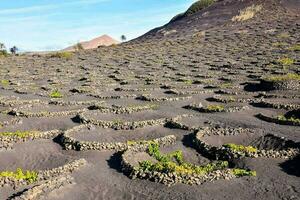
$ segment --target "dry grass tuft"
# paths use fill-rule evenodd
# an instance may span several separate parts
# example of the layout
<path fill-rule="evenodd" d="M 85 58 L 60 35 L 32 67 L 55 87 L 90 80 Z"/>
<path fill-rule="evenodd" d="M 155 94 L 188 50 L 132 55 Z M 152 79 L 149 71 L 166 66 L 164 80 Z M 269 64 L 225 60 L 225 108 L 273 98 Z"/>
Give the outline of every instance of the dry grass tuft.
<path fill-rule="evenodd" d="M 299 74 L 289 73 L 290 74 L 282 75 L 274 76 L 266 77 L 265 79 L 268 81 L 276 82 L 291 81 L 300 81 L 300 76 Z"/>
<path fill-rule="evenodd" d="M 233 21 L 237 22 L 244 21 L 248 20 L 254 17 L 256 14 L 257 13 L 262 10 L 262 5 L 254 5 L 250 6 L 244 9 L 239 11 L 239 15 L 233 17 L 232 20 Z"/>
<path fill-rule="evenodd" d="M 53 58 L 70 59 L 71 59 L 73 55 L 73 53 L 71 52 L 64 51 L 66 52 L 58 52 L 50 54 L 50 57 Z"/>
<path fill-rule="evenodd" d="M 163 31 L 163 35 L 166 36 L 177 32 L 177 30 L 172 30 L 168 31 Z"/>

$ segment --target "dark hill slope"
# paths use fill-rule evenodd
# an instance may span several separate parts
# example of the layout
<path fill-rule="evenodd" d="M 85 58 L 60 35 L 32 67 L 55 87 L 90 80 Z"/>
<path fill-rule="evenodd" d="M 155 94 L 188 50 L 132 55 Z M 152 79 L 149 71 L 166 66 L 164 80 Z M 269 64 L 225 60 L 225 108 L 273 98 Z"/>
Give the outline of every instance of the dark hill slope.
<path fill-rule="evenodd" d="M 209 30 L 215 28 L 219 28 L 223 26 L 235 26 L 241 24 L 243 25 L 251 23 L 256 25 L 261 24 L 276 23 L 276 20 L 288 17 L 299 18 L 300 8 L 300 0 L 217 0 L 211 4 L 206 2 L 211 0 L 202 0 L 207 3 L 198 5 L 201 0 L 200 0 L 192 5 L 186 12 L 176 16 L 167 24 L 161 27 L 152 30 L 137 39 L 137 41 L 144 41 L 148 39 L 160 39 L 183 38 L 193 35 L 202 31 Z M 261 9 L 255 13 L 253 17 L 244 21 L 233 21 L 232 19 L 237 16 L 242 12 L 254 6 L 261 6 Z"/>

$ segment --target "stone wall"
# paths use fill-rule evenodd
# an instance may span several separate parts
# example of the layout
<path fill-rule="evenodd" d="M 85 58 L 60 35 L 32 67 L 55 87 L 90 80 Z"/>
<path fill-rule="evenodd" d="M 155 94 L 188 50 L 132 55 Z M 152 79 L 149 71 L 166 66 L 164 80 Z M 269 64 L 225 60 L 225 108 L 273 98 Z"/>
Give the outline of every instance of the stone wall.
<path fill-rule="evenodd" d="M 261 84 L 264 89 L 267 90 L 299 90 L 300 88 L 300 81 L 295 80 L 281 81 L 275 81 L 261 80 Z"/>
<path fill-rule="evenodd" d="M 253 132 L 255 131 L 250 129 L 236 128 L 211 128 L 207 127 L 194 133 L 194 140 L 195 148 L 199 151 L 203 153 L 211 158 L 218 160 L 227 160 L 231 161 L 232 159 L 244 157 L 250 157 L 255 158 L 260 157 L 271 158 L 275 158 L 288 159 L 296 156 L 299 152 L 299 148 L 288 148 L 281 150 L 276 150 L 270 149 L 272 150 L 259 149 L 255 152 L 247 152 L 235 151 L 229 148 L 223 146 L 219 147 L 220 146 L 214 146 L 204 142 L 202 139 L 205 136 L 215 135 L 224 136 L 228 136 L 239 135 L 243 134 L 247 132 Z M 276 137 L 278 136 L 273 136 Z"/>
<path fill-rule="evenodd" d="M 289 121 L 281 120 L 277 118 L 267 116 L 261 113 L 260 113 L 256 115 L 256 117 L 262 120 L 273 123 L 284 125 L 299 126 L 300 126 L 300 123 L 296 121 Z"/>
<path fill-rule="evenodd" d="M 8 114 L 15 116 L 24 117 L 57 117 L 66 116 L 75 115 L 79 113 L 83 112 L 87 110 L 88 109 L 84 108 L 82 109 L 78 109 L 65 111 L 53 112 L 48 111 L 38 112 L 30 112 L 19 110 L 14 109 L 8 112 Z"/>
<path fill-rule="evenodd" d="M 61 176 L 56 178 L 50 179 L 29 189 L 24 191 L 24 192 L 15 196 L 10 198 L 12 200 L 37 200 L 51 192 L 62 188 L 66 186 L 74 183 L 73 179 L 71 176 L 67 175 L 68 176 Z"/>
<path fill-rule="evenodd" d="M 69 130 L 64 132 L 61 137 L 60 139 L 60 143 L 65 149 L 70 150 L 84 151 L 89 150 L 97 150 L 99 151 L 104 150 L 108 150 L 123 151 L 129 148 L 139 144 L 144 143 L 141 145 L 148 146 L 149 141 L 150 142 L 155 142 L 163 146 L 175 143 L 176 139 L 175 135 L 171 135 L 155 139 L 148 141 L 136 141 L 136 144 L 135 144 L 133 140 L 131 143 L 125 142 L 109 142 L 111 143 L 103 142 L 94 142 L 81 141 L 77 140 L 71 136 L 74 132 L 86 127 L 88 127 L 88 125 L 81 125 Z"/>
<path fill-rule="evenodd" d="M 147 147 L 134 147 L 136 148 L 131 148 L 124 152 L 122 156 L 122 168 L 123 172 L 127 174 L 130 178 L 134 179 L 137 178 L 141 179 L 145 179 L 170 186 L 179 183 L 194 185 L 194 184 L 199 185 L 203 183 L 212 181 L 220 179 L 224 179 L 228 180 L 237 177 L 233 174 L 231 169 L 218 170 L 205 174 L 201 175 L 197 174 L 187 174 L 167 173 L 163 173 L 155 171 L 148 171 L 140 169 L 138 167 L 131 164 L 131 158 L 135 156 L 135 154 L 139 152 L 143 152 L 147 150 Z"/>
<path fill-rule="evenodd" d="M 53 169 L 40 171 L 37 171 L 37 179 L 36 181 L 38 182 L 47 180 L 64 175 L 67 175 L 78 169 L 87 164 L 87 161 L 84 159 L 78 159 L 80 160 L 76 160 L 63 166 L 58 167 Z M 0 177 L 0 188 L 3 187 L 9 186 L 15 188 L 22 185 L 30 185 L 31 183 L 25 180 L 18 180 L 11 177 Z"/>
<path fill-rule="evenodd" d="M 43 139 L 47 139 L 54 138 L 60 134 L 61 134 L 61 131 L 59 130 L 51 130 L 49 131 L 41 132 L 37 131 L 31 132 L 28 134 L 28 137 L 9 136 L 0 136 L 0 150 L 3 149 L 11 149 L 14 143 L 30 141 L 29 140 Z"/>

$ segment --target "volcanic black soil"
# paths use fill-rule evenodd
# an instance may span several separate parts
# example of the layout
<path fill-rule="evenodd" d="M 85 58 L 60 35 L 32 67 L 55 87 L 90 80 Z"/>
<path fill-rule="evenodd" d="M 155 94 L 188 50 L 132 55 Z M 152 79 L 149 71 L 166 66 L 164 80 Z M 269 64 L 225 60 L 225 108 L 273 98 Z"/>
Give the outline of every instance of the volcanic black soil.
<path fill-rule="evenodd" d="M 295 118 L 299 116 L 300 100 L 299 80 L 300 66 L 300 4 L 298 0 L 221 0 L 191 15 L 179 18 L 136 39 L 123 44 L 71 53 L 71 56 L 39 55 L 40 54 L 12 56 L 0 59 L 0 171 L 14 171 L 18 168 L 36 171 L 56 168 L 82 158 L 86 160 L 86 164 L 69 174 L 73 179 L 72 183 L 43 193 L 31 199 L 67 200 L 112 199 L 223 199 L 272 199 L 293 200 L 300 199 L 299 155 L 290 159 L 268 158 L 245 158 L 238 161 L 237 165 L 256 171 L 257 177 L 243 177 L 230 180 L 218 180 L 198 185 L 177 184 L 168 186 L 148 180 L 130 179 L 122 170 L 121 151 L 113 150 L 93 150 L 85 151 L 65 150 L 61 144 L 60 137 L 72 128 L 82 124 L 91 125 L 78 130 L 74 129 L 70 134 L 76 141 L 111 143 L 150 140 L 170 135 L 176 136 L 176 145 L 161 148 L 162 153 L 181 150 L 186 160 L 194 164 L 204 165 L 211 160 L 194 149 L 190 135 L 195 129 L 205 127 L 220 127 L 247 128 L 255 130 L 257 134 L 272 134 L 292 140 L 299 147 L 300 122 L 287 124 L 258 117 L 258 113 L 273 119 L 292 111 Z M 23 139 L 12 142 L 9 149 L 4 146 L 7 141 L 2 133 L 13 132 L 37 131 L 43 134 L 52 130 L 58 130 L 59 134 L 37 138 Z M 278 77 L 288 75 L 299 76 L 292 80 L 299 88 L 284 88 L 272 89 L 264 87 L 261 80 L 271 77 Z M 40 182 L 13 187 L 0 181 L 0 199 L 18 198 L 26 190 L 40 184 Z M 237 16 L 241 15 L 242 11 L 252 6 L 260 8 L 247 20 L 232 20 Z M 225 108 L 226 112 L 202 112 L 198 109 L 190 109 L 210 106 L 217 105 Z M 164 122 L 177 118 L 177 122 L 186 125 L 186 130 L 170 126 Z M 143 121 L 152 121 L 146 125 L 134 126 Z M 118 127 L 126 123 L 130 125 Z M 251 142 L 243 141 L 246 145 Z"/>

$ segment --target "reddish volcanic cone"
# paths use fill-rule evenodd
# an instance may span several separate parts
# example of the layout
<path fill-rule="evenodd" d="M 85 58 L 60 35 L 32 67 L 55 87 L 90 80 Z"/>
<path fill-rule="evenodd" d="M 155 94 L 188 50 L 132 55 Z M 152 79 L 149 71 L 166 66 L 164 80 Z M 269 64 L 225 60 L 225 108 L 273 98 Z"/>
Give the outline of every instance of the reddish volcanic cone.
<path fill-rule="evenodd" d="M 83 49 L 94 49 L 99 47 L 100 46 L 109 46 L 114 44 L 118 44 L 120 42 L 107 35 L 103 35 L 101 36 L 96 38 L 89 41 L 81 42 L 80 44 L 82 45 Z M 74 51 L 76 45 L 74 45 L 62 50 L 65 51 Z"/>

